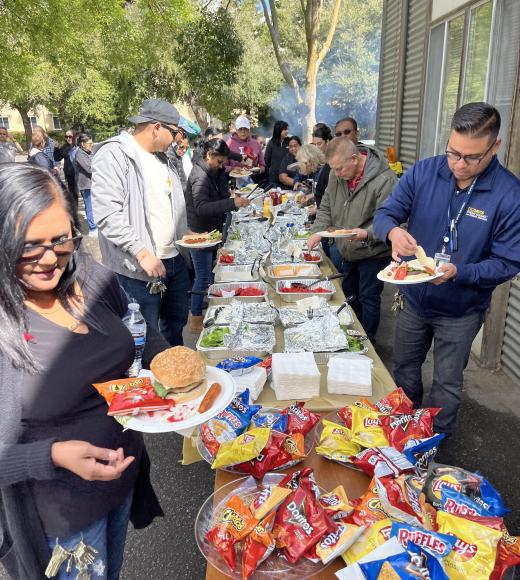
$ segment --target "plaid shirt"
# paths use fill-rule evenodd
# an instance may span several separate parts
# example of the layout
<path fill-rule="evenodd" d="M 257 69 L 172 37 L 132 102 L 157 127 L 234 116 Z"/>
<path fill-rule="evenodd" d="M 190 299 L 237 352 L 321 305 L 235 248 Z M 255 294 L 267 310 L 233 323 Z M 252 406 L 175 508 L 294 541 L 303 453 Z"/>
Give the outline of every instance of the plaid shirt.
<path fill-rule="evenodd" d="M 49 159 L 51 168 L 53 168 L 56 166 L 56 162 L 54 160 L 54 151 L 55 145 L 53 140 L 49 137 L 46 145 L 43 150 L 44 155 Z"/>

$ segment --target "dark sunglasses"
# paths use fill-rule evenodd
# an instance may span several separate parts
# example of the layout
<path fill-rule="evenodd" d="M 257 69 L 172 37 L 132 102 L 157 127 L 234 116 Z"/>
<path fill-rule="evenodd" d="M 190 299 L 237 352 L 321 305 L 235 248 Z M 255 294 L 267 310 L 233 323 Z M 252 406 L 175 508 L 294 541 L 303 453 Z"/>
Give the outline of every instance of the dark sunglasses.
<path fill-rule="evenodd" d="M 177 129 L 173 129 L 170 127 L 160 122 L 160 126 L 165 129 L 169 131 L 173 138 L 175 140 L 178 134 L 179 135 L 180 134 L 183 139 L 186 138 L 186 133 L 182 128 L 178 127 Z"/>
<path fill-rule="evenodd" d="M 65 135 L 65 136 L 68 140 L 69 138 L 72 139 L 73 137 L 73 135 Z"/>
<path fill-rule="evenodd" d="M 350 129 L 342 131 L 337 131 L 335 134 L 336 137 L 347 136 L 353 132 L 353 129 Z"/>
<path fill-rule="evenodd" d="M 20 263 L 30 264 L 39 262 L 47 250 L 52 250 L 58 258 L 69 255 L 78 250 L 81 244 L 83 235 L 79 234 L 71 238 L 61 239 L 51 244 L 44 244 L 26 245 L 23 247 L 21 255 L 18 261 Z"/>

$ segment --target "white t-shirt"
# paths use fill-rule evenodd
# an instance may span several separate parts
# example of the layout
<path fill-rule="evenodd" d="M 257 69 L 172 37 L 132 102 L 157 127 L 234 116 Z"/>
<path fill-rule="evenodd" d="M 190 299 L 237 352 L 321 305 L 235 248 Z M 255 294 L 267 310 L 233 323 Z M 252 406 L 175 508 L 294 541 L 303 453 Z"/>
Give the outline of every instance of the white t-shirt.
<path fill-rule="evenodd" d="M 175 220 L 173 214 L 173 207 L 171 199 L 172 191 L 172 181 L 166 165 L 162 163 L 152 154 L 146 151 L 136 142 L 136 146 L 142 166 L 145 184 L 145 192 L 149 213 L 148 218 L 158 258 L 165 259 L 177 256 L 179 252 L 175 246 Z"/>

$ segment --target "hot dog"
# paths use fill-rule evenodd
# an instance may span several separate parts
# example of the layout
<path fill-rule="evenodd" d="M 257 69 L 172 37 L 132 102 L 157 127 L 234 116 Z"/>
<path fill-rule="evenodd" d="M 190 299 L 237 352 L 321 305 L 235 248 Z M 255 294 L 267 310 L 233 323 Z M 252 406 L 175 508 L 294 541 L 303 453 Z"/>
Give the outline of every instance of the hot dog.
<path fill-rule="evenodd" d="M 216 399 L 219 395 L 221 391 L 221 385 L 218 383 L 213 383 L 208 390 L 202 400 L 200 404 L 198 410 L 200 414 L 210 409 Z"/>

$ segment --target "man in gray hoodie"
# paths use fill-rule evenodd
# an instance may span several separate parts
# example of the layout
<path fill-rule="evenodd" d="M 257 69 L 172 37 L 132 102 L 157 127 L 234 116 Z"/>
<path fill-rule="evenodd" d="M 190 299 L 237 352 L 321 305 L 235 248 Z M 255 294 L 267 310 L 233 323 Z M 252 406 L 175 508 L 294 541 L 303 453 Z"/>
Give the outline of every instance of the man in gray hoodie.
<path fill-rule="evenodd" d="M 137 116 L 128 119 L 137 126 L 133 134 L 123 133 L 100 144 L 93 150 L 92 167 L 92 200 L 103 265 L 117 273 L 120 284 L 129 296 L 137 301 L 148 324 L 160 330 L 171 346 L 182 345 L 182 330 L 187 321 L 190 280 L 185 259 L 174 243 L 187 232 L 186 210 L 181 183 L 176 169 L 164 153 L 173 142 L 181 137 L 178 125 L 180 116 L 176 108 L 168 102 L 157 99 L 144 100 Z"/>
<path fill-rule="evenodd" d="M 331 169 L 328 184 L 312 228 L 313 234 L 307 243 L 310 249 L 322 240 L 318 232 L 333 228 L 341 228 L 352 230 L 352 235 L 347 238 L 337 238 L 335 242 L 343 258 L 342 269 L 346 276 L 343 282 L 343 290 L 346 296 L 353 295 L 357 298 L 352 304 L 354 310 L 370 340 L 374 343 L 380 317 L 380 297 L 384 284 L 376 278 L 377 273 L 390 262 L 390 250 L 386 243 L 377 239 L 374 235 L 372 224 L 375 211 L 387 198 L 396 184 L 396 178 L 380 150 L 364 145 L 356 144 L 348 137 L 342 136 L 332 140 L 327 149 L 326 157 Z"/>

